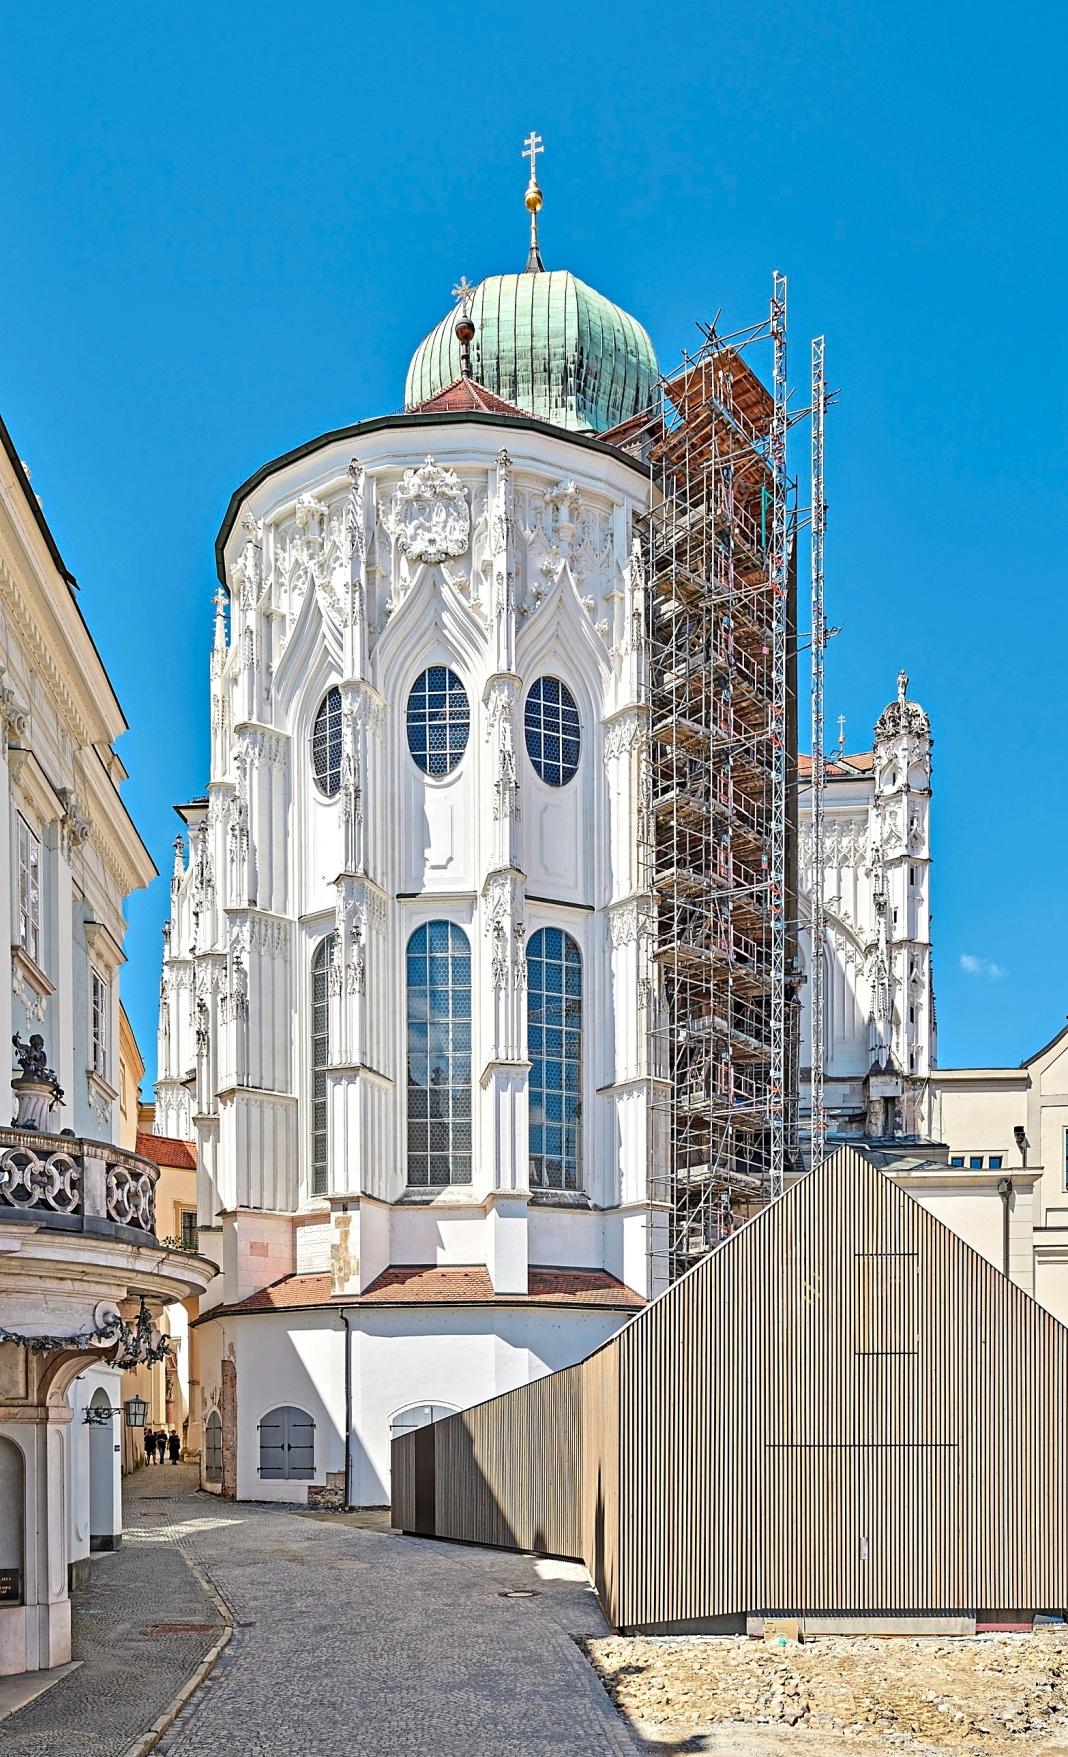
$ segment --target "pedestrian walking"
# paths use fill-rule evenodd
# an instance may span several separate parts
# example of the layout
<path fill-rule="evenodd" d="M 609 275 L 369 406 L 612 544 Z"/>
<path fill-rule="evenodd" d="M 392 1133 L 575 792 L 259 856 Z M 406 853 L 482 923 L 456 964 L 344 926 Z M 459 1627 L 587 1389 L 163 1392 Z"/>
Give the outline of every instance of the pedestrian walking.
<path fill-rule="evenodd" d="M 166 1430 L 161 1427 L 156 1430 L 156 1460 L 157 1464 L 162 1464 L 166 1462 Z"/>
<path fill-rule="evenodd" d="M 181 1438 L 173 1425 L 170 1429 L 167 1441 L 170 1464 L 177 1465 L 179 1461 L 181 1452 Z"/>
<path fill-rule="evenodd" d="M 151 1464 L 155 1462 L 156 1452 L 156 1437 L 155 1430 L 150 1426 L 146 1426 L 144 1433 L 144 1452 L 146 1464 Z"/>

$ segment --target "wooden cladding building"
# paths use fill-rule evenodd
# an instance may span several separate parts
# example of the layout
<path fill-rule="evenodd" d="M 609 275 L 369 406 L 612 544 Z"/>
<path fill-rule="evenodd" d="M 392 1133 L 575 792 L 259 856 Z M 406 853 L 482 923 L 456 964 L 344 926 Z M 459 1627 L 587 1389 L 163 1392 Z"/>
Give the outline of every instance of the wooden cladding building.
<path fill-rule="evenodd" d="M 547 1553 L 585 1561 L 610 1624 L 617 1629 L 728 1628 L 749 1614 L 872 1619 L 1062 1610 L 1068 1600 L 1068 1330 L 852 1148 L 843 1148 L 734 1234 L 589 1359 L 393 1442 L 393 1524 L 407 1532 Z"/>

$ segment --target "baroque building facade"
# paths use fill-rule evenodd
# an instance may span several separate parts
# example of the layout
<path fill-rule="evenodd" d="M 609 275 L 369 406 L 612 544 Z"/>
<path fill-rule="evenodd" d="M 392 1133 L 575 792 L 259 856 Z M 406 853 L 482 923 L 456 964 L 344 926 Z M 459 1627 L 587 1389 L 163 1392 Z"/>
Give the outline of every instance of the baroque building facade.
<path fill-rule="evenodd" d="M 235 493 L 218 543 L 221 582 L 211 660 L 211 771 L 204 797 L 182 806 L 163 965 L 155 1130 L 196 1142 L 199 1165 L 198 1238 L 220 1267 L 196 1327 L 206 1485 L 245 1497 L 387 1499 L 389 1435 L 440 1408 L 461 1407 L 589 1353 L 663 1282 L 663 1218 L 648 1185 L 647 910 L 637 864 L 643 601 L 634 522 L 648 503 L 647 471 L 595 434 L 649 402 L 657 368 L 645 331 L 571 276 L 534 270 L 481 283 L 474 307 L 529 315 L 482 337 L 481 383 L 470 368 L 467 300 L 413 360 L 406 414 L 363 422 L 269 463 Z"/>
<path fill-rule="evenodd" d="M 120 1105 L 125 1044 L 119 995 L 126 897 L 156 873 L 121 795 L 125 769 L 114 747 L 127 725 L 78 603 L 78 593 L 6 427 L 0 421 L 0 917 L 8 922 L 8 979 L 0 983 L 0 1041 L 16 1043 L 15 1120 L 0 1129 L 0 1675 L 48 1670 L 71 1659 L 71 1589 L 85 1582 L 92 1552 L 116 1548 L 122 1536 L 120 1477 L 123 1370 L 161 1356 L 161 1305 L 193 1297 L 206 1286 L 211 1268 L 189 1252 L 161 1250 L 155 1220 L 156 1164 L 127 1148 L 132 1094 Z"/>

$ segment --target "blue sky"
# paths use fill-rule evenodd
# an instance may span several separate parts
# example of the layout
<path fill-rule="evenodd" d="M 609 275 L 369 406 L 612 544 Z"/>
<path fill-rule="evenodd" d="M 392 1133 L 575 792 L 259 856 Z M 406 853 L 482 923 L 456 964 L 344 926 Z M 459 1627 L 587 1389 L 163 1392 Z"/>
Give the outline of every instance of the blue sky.
<path fill-rule="evenodd" d="M 826 332 L 829 380 L 842 389 L 828 435 L 828 614 L 844 631 L 832 647 L 827 721 L 845 713 L 849 747 L 862 749 L 903 665 L 935 726 L 935 948 L 942 1063 L 1017 1061 L 1057 1031 L 1067 1011 L 1065 767 L 1066 571 L 1065 316 L 1063 8 L 911 5 L 607 5 L 338 7 L 311 11 L 263 3 L 5 7 L 0 82 L 6 158 L 0 407 L 33 477 L 132 726 L 119 748 L 132 774 L 126 796 L 164 877 L 131 903 L 124 996 L 152 1074 L 160 940 L 174 832 L 171 804 L 203 790 L 214 538 L 232 488 L 263 461 L 324 430 L 400 407 L 408 355 L 446 308 L 455 279 L 522 267 L 526 247 L 521 140 L 533 125 L 544 135 L 542 244 L 548 266 L 567 266 L 645 320 L 666 363 L 718 308 L 731 328 L 764 312 L 773 268 L 790 274 L 793 379 L 804 402 L 808 336 Z"/>

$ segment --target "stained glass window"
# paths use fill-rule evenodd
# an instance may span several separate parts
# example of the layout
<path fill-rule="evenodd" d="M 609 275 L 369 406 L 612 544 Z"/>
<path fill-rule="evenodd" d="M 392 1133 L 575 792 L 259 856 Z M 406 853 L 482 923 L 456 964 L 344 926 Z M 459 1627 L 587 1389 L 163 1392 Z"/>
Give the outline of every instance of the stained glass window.
<path fill-rule="evenodd" d="M 529 1083 L 529 1140 L 530 1180 L 533 1187 L 576 1191 L 580 1185 L 582 1082 L 582 959 L 575 940 L 558 928 L 545 928 L 532 935 L 528 950 L 528 1052 L 531 1063 Z"/>
<path fill-rule="evenodd" d="M 407 950 L 407 1158 L 409 1186 L 428 1187 L 470 1184 L 472 1176 L 471 1025 L 471 960 L 468 940 L 458 925 L 435 920 L 418 929 L 409 940 Z"/>
<path fill-rule="evenodd" d="M 407 734 L 409 749 L 418 767 L 430 776 L 439 777 L 448 774 L 460 761 L 467 744 L 470 726 L 470 709 L 466 692 L 460 678 L 448 667 L 438 665 L 426 669 L 416 681 L 409 696 L 407 711 Z"/>
<path fill-rule="evenodd" d="M 525 738 L 527 751 L 537 773 L 548 785 L 563 786 L 577 773 L 580 753 L 580 725 L 577 705 L 566 685 L 556 678 L 546 677 L 537 681 L 528 692 L 525 713 Z"/>
<path fill-rule="evenodd" d="M 323 699 L 315 718 L 312 735 L 312 761 L 315 778 L 322 791 L 329 797 L 336 796 L 340 788 L 342 749 L 342 714 L 340 690 L 333 686 Z"/>

